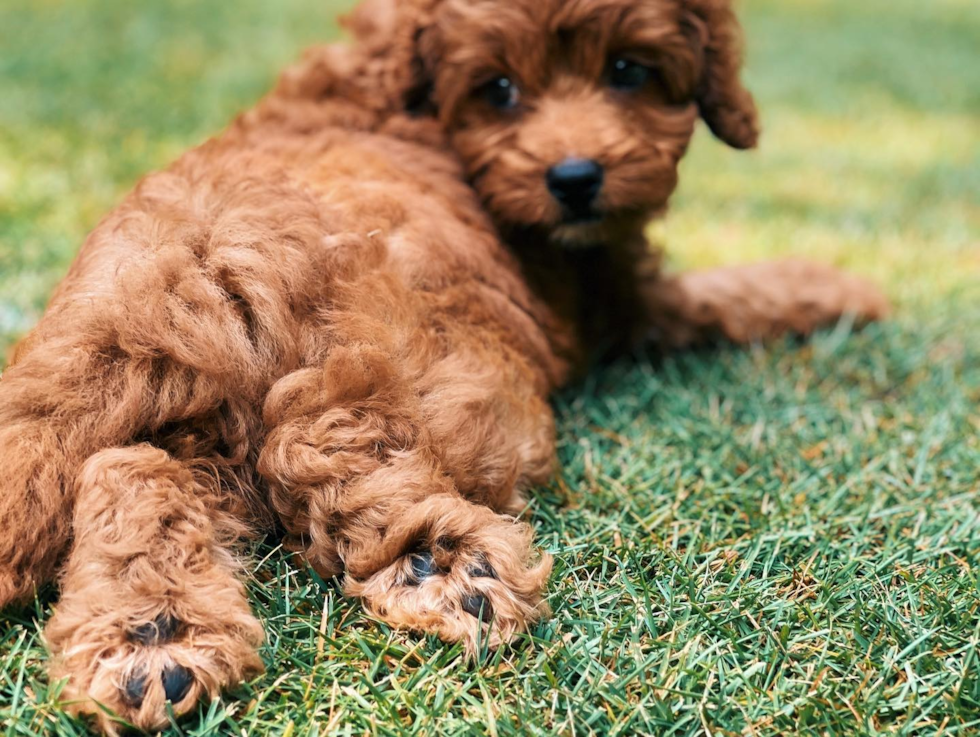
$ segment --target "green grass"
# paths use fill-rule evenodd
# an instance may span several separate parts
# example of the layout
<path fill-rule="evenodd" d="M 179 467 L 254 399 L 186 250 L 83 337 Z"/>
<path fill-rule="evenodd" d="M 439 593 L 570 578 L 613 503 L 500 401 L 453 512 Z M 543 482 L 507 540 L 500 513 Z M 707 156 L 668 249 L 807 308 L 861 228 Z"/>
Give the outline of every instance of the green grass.
<path fill-rule="evenodd" d="M 852 268 L 881 280 L 897 305 L 894 321 L 854 334 L 844 324 L 811 340 L 746 351 L 727 349 L 609 367 L 559 398 L 561 478 L 537 494 L 528 515 L 557 562 L 550 595 L 556 614 L 516 646 L 469 666 L 454 647 L 389 631 L 281 551 L 259 548 L 249 585 L 254 606 L 268 627 L 267 673 L 171 733 L 194 735 L 445 734 L 577 734 L 753 735 L 832 734 L 969 735 L 980 731 L 980 229 L 980 53 L 980 8 L 974 0 L 744 0 L 750 55 L 749 82 L 758 94 L 768 130 L 760 153 L 727 152 L 703 133 L 684 167 L 682 184 L 671 219 L 655 228 L 680 267 L 736 262 L 793 253 Z M 162 166 L 256 98 L 303 45 L 336 33 L 330 18 L 342 3 L 318 1 L 4 0 L 0 13 L 0 351 L 34 322 L 84 236 L 145 170 Z M 8 735 L 83 734 L 84 728 L 57 709 L 58 687 L 47 682 L 40 633 L 54 601 L 49 591 L 32 608 L 6 614 L 0 625 L 0 728 Z"/>

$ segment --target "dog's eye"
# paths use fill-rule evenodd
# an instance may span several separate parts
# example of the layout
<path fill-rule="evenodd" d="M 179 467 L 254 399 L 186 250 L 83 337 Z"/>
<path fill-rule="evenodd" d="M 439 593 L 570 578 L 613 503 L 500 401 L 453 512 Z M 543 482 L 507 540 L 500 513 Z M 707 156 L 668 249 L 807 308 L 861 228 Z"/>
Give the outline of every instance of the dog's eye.
<path fill-rule="evenodd" d="M 618 58 L 613 60 L 609 74 L 609 83 L 615 89 L 623 91 L 635 91 L 644 87 L 651 77 L 651 68 L 625 58 Z"/>
<path fill-rule="evenodd" d="M 481 89 L 481 93 L 488 103 L 497 108 L 502 109 L 510 109 L 516 107 L 520 100 L 520 91 L 516 84 L 510 79 L 506 77 L 498 77 L 485 84 Z"/>

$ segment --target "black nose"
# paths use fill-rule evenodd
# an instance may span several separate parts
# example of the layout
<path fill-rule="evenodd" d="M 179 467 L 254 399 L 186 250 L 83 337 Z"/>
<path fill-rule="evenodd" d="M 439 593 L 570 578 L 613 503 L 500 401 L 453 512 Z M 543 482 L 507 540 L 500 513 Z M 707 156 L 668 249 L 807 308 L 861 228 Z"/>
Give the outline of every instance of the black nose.
<path fill-rule="evenodd" d="M 602 166 L 594 160 L 569 158 L 549 170 L 547 174 L 547 184 L 550 191 L 559 202 L 574 211 L 588 210 L 598 195 L 603 185 L 604 173 Z"/>

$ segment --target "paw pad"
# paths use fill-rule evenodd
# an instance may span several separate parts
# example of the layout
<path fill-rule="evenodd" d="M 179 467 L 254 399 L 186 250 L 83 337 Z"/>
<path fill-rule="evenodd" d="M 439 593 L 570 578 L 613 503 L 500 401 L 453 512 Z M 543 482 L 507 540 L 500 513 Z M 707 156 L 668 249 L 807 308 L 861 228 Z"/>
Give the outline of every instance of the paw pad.
<path fill-rule="evenodd" d="M 181 702 L 186 696 L 190 689 L 193 682 L 193 677 L 190 671 L 182 665 L 174 664 L 165 668 L 162 675 L 162 680 L 165 696 L 167 700 L 174 704 Z"/>
<path fill-rule="evenodd" d="M 181 624 L 179 620 L 167 613 L 161 613 L 154 621 L 141 624 L 128 633 L 129 640 L 145 646 L 157 645 L 171 641 L 179 631 Z"/>
<path fill-rule="evenodd" d="M 147 685 L 147 674 L 144 672 L 135 672 L 130 674 L 126 677 L 121 690 L 124 701 L 130 706 L 135 709 L 139 709 L 142 705 L 145 696 Z"/>
<path fill-rule="evenodd" d="M 486 623 L 490 622 L 493 617 L 493 609 L 488 599 L 484 596 L 480 594 L 470 594 L 462 597 L 461 604 L 463 611 L 480 620 Z"/>
<path fill-rule="evenodd" d="M 410 559 L 411 570 L 416 584 L 438 573 L 439 569 L 430 552 L 420 552 L 412 555 Z"/>

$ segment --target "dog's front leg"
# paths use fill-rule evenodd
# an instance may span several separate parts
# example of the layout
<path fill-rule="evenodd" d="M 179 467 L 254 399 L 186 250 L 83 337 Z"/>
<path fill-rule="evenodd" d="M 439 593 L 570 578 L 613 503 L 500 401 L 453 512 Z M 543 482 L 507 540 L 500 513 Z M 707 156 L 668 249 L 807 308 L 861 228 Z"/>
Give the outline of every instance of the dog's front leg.
<path fill-rule="evenodd" d="M 810 262 L 793 259 L 686 273 L 675 277 L 653 276 L 642 281 L 640 289 L 646 317 L 643 329 L 649 340 L 669 348 L 722 340 L 743 343 L 769 339 L 788 333 L 805 335 L 847 316 L 852 316 L 858 324 L 881 319 L 889 313 L 888 301 L 877 287 L 863 279 L 830 267 Z"/>
<path fill-rule="evenodd" d="M 264 406 L 268 436 L 259 461 L 259 471 L 269 482 L 273 504 L 296 545 L 323 576 L 345 574 L 345 591 L 362 599 L 370 613 L 398 628 L 435 633 L 446 641 L 462 641 L 471 651 L 481 643 L 500 644 L 547 612 L 541 595 L 550 570 L 550 558 L 534 550 L 529 526 L 464 499 L 442 467 L 411 382 L 400 377 L 395 363 L 380 352 L 366 347 L 336 348 L 325 366 L 303 370 L 284 378 L 272 390 Z"/>
<path fill-rule="evenodd" d="M 116 733 L 127 723 L 148 731 L 167 725 L 169 708 L 178 716 L 192 710 L 201 697 L 212 697 L 263 668 L 257 650 L 263 638 L 261 626 L 251 613 L 238 573 L 239 566 L 230 548 L 241 531 L 240 522 L 220 512 L 218 484 L 157 449 L 142 445 L 102 451 L 90 458 L 79 472 L 77 502 L 73 522 L 74 541 L 62 583 L 62 596 L 43 636 L 52 654 L 52 681 L 67 678 L 63 696 L 70 710 L 95 717 L 103 732 Z"/>

